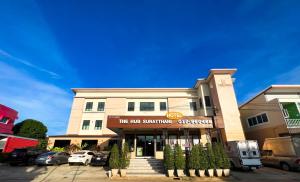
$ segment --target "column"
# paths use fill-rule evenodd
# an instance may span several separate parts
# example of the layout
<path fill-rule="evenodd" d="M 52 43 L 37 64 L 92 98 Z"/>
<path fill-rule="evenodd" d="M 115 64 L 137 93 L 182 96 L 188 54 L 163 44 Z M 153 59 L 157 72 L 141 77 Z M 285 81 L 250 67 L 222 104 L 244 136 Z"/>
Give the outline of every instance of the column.
<path fill-rule="evenodd" d="M 155 134 L 154 139 L 154 155 L 155 159 L 156 157 L 157 145 L 156 147 L 157 139 Z"/>
<path fill-rule="evenodd" d="M 136 138 L 136 133 L 134 136 L 134 150 L 132 154 L 134 154 L 130 157 L 134 159 L 135 157 L 136 159 L 136 147 L 137 143 Z"/>

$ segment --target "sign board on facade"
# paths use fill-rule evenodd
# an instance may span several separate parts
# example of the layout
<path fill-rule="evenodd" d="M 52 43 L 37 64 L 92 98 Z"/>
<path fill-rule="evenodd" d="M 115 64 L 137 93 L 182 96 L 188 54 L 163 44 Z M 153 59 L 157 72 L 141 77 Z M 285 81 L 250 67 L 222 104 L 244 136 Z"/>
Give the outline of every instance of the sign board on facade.
<path fill-rule="evenodd" d="M 168 118 L 165 116 L 108 116 L 107 125 L 108 128 L 213 128 L 212 118 L 208 117 L 200 116 L 188 116 L 190 117 L 185 116 L 177 120 L 173 120 Z"/>

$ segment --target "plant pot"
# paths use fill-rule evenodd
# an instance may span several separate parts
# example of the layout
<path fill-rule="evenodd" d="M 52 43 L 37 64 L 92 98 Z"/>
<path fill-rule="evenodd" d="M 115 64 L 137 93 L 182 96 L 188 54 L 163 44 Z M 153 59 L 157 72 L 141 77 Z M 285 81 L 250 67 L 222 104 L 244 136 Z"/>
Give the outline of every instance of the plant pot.
<path fill-rule="evenodd" d="M 184 173 L 182 169 L 178 169 L 176 170 L 177 174 L 178 177 L 183 177 L 184 175 Z"/>
<path fill-rule="evenodd" d="M 223 169 L 223 175 L 225 176 L 229 176 L 230 174 L 230 169 Z"/>
<path fill-rule="evenodd" d="M 121 177 L 125 177 L 126 176 L 127 170 L 125 169 L 120 169 L 120 173 Z"/>
<path fill-rule="evenodd" d="M 199 176 L 201 177 L 205 177 L 205 170 L 199 170 Z"/>
<path fill-rule="evenodd" d="M 221 177 L 223 172 L 223 170 L 221 169 L 215 169 L 215 174 L 217 177 Z"/>
<path fill-rule="evenodd" d="M 113 176 L 117 176 L 119 169 L 111 169 L 112 175 Z"/>
<path fill-rule="evenodd" d="M 167 173 L 168 177 L 174 177 L 174 170 L 173 169 L 171 170 L 167 170 L 167 172 L 168 174 Z"/>
<path fill-rule="evenodd" d="M 207 172 L 209 177 L 213 177 L 214 175 L 214 169 L 207 169 Z"/>
<path fill-rule="evenodd" d="M 196 176 L 195 171 L 195 169 L 189 169 L 189 175 L 192 177 Z"/>

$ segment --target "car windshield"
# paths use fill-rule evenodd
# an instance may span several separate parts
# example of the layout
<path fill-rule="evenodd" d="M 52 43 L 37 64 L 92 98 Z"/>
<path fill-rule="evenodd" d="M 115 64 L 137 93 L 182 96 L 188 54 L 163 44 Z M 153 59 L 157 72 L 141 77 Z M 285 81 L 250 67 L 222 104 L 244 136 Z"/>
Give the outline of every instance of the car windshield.
<path fill-rule="evenodd" d="M 85 152 L 76 152 L 73 154 L 85 154 Z"/>

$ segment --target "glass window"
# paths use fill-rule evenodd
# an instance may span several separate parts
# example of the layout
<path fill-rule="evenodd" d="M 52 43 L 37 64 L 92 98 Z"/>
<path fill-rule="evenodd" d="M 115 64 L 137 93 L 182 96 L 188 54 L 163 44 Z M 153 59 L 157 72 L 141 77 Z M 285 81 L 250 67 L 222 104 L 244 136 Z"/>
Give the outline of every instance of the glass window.
<path fill-rule="evenodd" d="M 104 111 L 105 106 L 105 102 L 98 102 L 98 106 L 97 111 Z"/>
<path fill-rule="evenodd" d="M 160 102 L 160 111 L 166 111 L 167 107 L 166 109 L 166 102 Z"/>
<path fill-rule="evenodd" d="M 253 125 L 257 125 L 257 121 L 256 117 L 253 117 L 252 119 L 251 117 Z"/>
<path fill-rule="evenodd" d="M 135 103 L 133 102 L 128 102 L 128 111 L 134 111 L 135 107 Z"/>
<path fill-rule="evenodd" d="M 199 99 L 199 104 L 200 108 L 203 108 L 203 105 L 202 98 Z"/>
<path fill-rule="evenodd" d="M 164 143 L 164 141 L 161 135 L 157 135 L 156 138 L 156 150 L 159 151 L 163 151 Z"/>
<path fill-rule="evenodd" d="M 249 126 L 253 126 L 252 118 L 249 118 L 248 121 Z"/>
<path fill-rule="evenodd" d="M 200 143 L 199 137 L 200 136 L 196 135 L 191 136 L 193 137 L 193 145 L 196 145 Z"/>
<path fill-rule="evenodd" d="M 259 115 L 256 117 L 259 124 L 263 122 L 262 116 L 260 115 Z"/>
<path fill-rule="evenodd" d="M 94 102 L 87 102 L 86 105 L 85 111 L 92 111 L 93 103 Z"/>
<path fill-rule="evenodd" d="M 140 102 L 140 111 L 154 111 L 154 102 Z"/>
<path fill-rule="evenodd" d="M 206 107 L 211 107 L 212 105 L 211 106 L 211 101 L 209 96 L 205 96 L 204 99 L 205 99 L 205 103 Z"/>
<path fill-rule="evenodd" d="M 195 111 L 197 111 L 197 107 L 196 102 L 190 102 L 190 110 Z"/>
<path fill-rule="evenodd" d="M 102 120 L 96 120 L 95 123 L 95 130 L 101 130 L 102 128 Z"/>
<path fill-rule="evenodd" d="M 262 114 L 263 123 L 264 122 L 268 122 L 268 118 L 265 112 L 264 114 Z"/>
<path fill-rule="evenodd" d="M 0 119 L 0 123 L 5 123 L 6 124 L 8 122 L 9 118 L 7 117 L 2 117 L 4 118 Z"/>
<path fill-rule="evenodd" d="M 85 120 L 83 121 L 82 130 L 88 130 L 89 129 L 90 121 L 91 120 Z"/>

